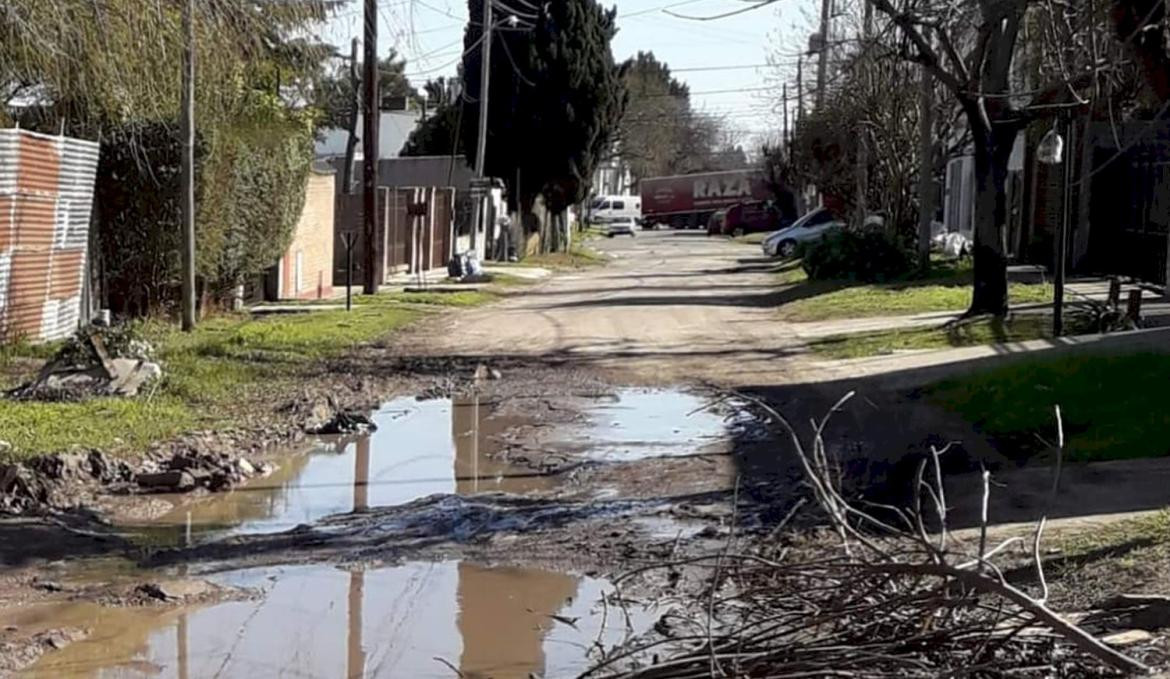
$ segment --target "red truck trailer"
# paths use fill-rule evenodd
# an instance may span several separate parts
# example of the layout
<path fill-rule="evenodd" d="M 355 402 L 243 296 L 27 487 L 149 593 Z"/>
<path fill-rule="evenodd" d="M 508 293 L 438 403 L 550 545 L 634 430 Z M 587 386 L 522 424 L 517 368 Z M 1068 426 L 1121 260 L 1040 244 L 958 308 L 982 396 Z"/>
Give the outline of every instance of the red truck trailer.
<path fill-rule="evenodd" d="M 742 203 L 762 202 L 774 198 L 760 172 L 752 170 L 734 170 L 642 179 L 640 183 L 643 220 L 647 225 L 664 224 L 677 228 L 705 228 L 712 213 Z"/>

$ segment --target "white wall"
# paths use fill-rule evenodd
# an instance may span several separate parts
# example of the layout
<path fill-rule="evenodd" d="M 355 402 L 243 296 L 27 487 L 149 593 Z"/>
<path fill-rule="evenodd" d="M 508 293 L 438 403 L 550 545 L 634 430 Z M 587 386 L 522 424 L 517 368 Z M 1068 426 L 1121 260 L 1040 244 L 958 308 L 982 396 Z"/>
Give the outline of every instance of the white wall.
<path fill-rule="evenodd" d="M 397 158 L 404 144 L 419 123 L 419 113 L 410 111 L 381 111 L 379 131 L 379 158 Z M 322 137 L 315 145 L 315 153 L 318 158 L 344 156 L 348 137 L 348 130 L 336 128 L 322 130 Z M 359 113 L 357 129 L 359 139 L 356 149 L 355 159 L 363 158 L 360 138 L 363 127 L 363 119 Z"/>

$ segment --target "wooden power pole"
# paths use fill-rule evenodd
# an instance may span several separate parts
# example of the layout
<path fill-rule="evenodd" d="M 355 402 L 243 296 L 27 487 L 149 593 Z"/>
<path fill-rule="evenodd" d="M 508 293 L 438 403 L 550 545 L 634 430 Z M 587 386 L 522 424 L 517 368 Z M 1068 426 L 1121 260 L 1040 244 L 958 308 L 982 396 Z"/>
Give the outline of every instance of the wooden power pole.
<path fill-rule="evenodd" d="M 358 66 L 359 39 L 355 37 L 351 43 L 351 53 L 349 67 L 349 74 L 351 90 L 350 112 L 348 124 L 348 134 L 342 179 L 342 191 L 346 194 L 353 194 L 353 169 L 357 140 L 357 125 L 362 104 Z"/>
<path fill-rule="evenodd" d="M 787 83 L 783 83 L 782 88 L 782 140 L 785 154 L 787 154 L 787 148 L 789 144 L 789 127 L 788 102 Z"/>
<path fill-rule="evenodd" d="M 831 18 L 832 0 L 822 0 L 821 6 L 820 29 L 820 40 L 817 79 L 817 90 L 815 104 L 818 111 L 822 109 L 826 92 L 827 78 L 827 61 L 829 46 L 829 29 Z"/>
<path fill-rule="evenodd" d="M 483 0 L 481 51 L 481 64 L 477 145 L 475 168 L 476 177 L 480 180 L 485 179 L 486 139 L 488 126 L 490 62 L 492 42 L 492 0 Z M 473 252 L 477 252 L 478 232 L 482 226 L 487 232 L 486 218 L 488 213 L 485 203 L 488 195 L 477 194 L 476 213 L 470 238 L 470 245 Z M 481 180 L 480 191 L 486 191 Z"/>
<path fill-rule="evenodd" d="M 181 262 L 181 320 L 182 330 L 188 332 L 194 329 L 196 322 L 195 257 L 195 231 L 194 224 L 195 202 L 194 147 L 195 136 L 194 119 L 194 91 L 195 63 L 192 6 L 194 0 L 185 0 L 182 10 L 182 24 L 184 44 L 182 55 L 180 130 L 182 150 L 181 163 L 181 188 L 180 192 L 182 235 Z"/>
<path fill-rule="evenodd" d="M 869 145 L 869 137 L 871 130 L 867 120 L 863 120 L 857 131 L 858 146 L 856 158 L 856 218 L 858 227 L 864 227 L 868 211 L 867 201 L 868 179 Z M 873 19 L 873 8 L 870 0 L 864 0 L 864 10 L 861 41 L 861 78 L 866 79 L 871 78 L 870 59 L 870 42 Z"/>
<path fill-rule="evenodd" d="M 362 140 L 363 144 L 363 210 L 365 245 L 365 278 L 363 292 L 368 295 L 376 294 L 382 281 L 381 250 L 378 229 L 379 222 L 377 193 L 378 187 L 378 155 L 380 111 L 379 96 L 377 38 L 377 0 L 365 0 L 364 13 L 364 61 L 363 66 L 364 120 Z"/>
<path fill-rule="evenodd" d="M 803 70 L 803 58 L 798 58 L 797 69 L 797 104 L 796 121 L 798 122 L 803 118 L 805 110 L 804 105 Z"/>

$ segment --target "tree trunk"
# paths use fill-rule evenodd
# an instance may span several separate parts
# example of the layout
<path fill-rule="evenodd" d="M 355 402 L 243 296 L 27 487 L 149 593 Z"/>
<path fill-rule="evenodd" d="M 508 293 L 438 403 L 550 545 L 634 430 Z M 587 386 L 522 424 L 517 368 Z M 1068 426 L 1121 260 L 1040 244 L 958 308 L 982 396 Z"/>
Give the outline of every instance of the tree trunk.
<path fill-rule="evenodd" d="M 920 269 L 925 273 L 930 268 L 931 228 L 935 210 L 933 175 L 934 159 L 933 114 L 934 110 L 933 93 L 933 78 L 926 67 L 920 67 L 919 118 L 919 149 L 920 159 L 918 194 L 919 209 L 918 220 L 918 257 Z"/>
<path fill-rule="evenodd" d="M 1006 315 L 1008 308 L 1006 242 L 1006 190 L 1007 164 L 1018 127 L 1014 124 L 993 123 L 989 131 L 979 118 L 968 115 L 974 137 L 976 195 L 974 217 L 974 285 L 971 305 L 966 315 L 971 316 L 983 314 Z"/>

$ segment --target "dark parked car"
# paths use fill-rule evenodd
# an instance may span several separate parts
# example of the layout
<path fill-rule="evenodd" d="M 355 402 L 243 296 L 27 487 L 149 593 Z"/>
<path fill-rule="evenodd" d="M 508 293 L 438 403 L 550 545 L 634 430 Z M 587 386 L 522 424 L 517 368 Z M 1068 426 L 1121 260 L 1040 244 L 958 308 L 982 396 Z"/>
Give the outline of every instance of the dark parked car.
<path fill-rule="evenodd" d="M 728 209 L 721 231 L 722 234 L 736 237 L 751 233 L 775 231 L 788 225 L 779 212 L 765 203 L 740 203 Z"/>

